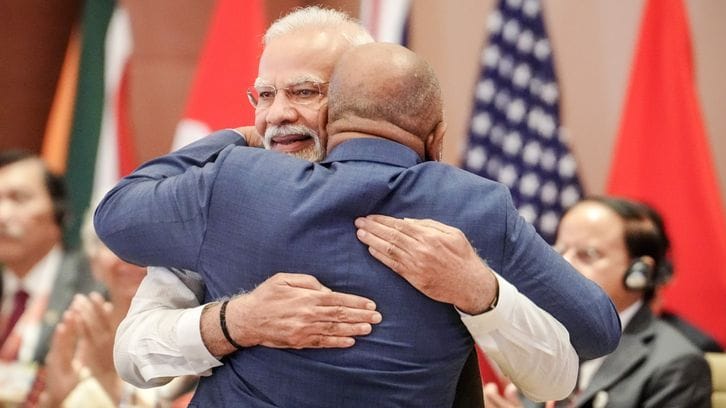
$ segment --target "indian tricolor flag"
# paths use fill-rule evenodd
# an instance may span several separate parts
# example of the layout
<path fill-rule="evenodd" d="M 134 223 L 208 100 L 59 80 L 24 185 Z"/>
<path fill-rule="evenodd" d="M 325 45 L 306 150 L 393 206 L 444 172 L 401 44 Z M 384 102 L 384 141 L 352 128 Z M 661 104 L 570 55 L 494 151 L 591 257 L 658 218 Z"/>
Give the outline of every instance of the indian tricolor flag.
<path fill-rule="evenodd" d="M 72 35 L 47 128 L 42 154 L 52 168 L 65 174 L 69 189 L 72 217 L 67 227 L 65 238 L 67 244 L 74 246 L 78 243 L 78 233 L 83 216 L 92 200 L 96 200 L 116 183 L 118 179 L 132 170 L 136 163 L 128 111 L 128 85 L 129 59 L 133 45 L 128 13 L 113 0 L 94 0 L 85 3 L 80 33 Z"/>

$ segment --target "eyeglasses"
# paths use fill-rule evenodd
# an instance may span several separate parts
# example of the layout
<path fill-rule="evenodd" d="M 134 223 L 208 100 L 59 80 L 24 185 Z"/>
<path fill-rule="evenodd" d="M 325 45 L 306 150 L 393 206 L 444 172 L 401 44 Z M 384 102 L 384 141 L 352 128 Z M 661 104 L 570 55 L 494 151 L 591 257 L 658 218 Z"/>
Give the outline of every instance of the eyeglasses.
<path fill-rule="evenodd" d="M 605 254 L 600 250 L 594 247 L 589 246 L 587 247 L 573 247 L 565 248 L 556 246 L 553 248 L 563 256 L 570 255 L 575 259 L 582 263 L 590 265 L 596 262 L 605 257 Z"/>
<path fill-rule="evenodd" d="M 319 82 L 307 81 L 292 85 L 286 88 L 279 88 L 269 85 L 251 87 L 247 89 L 247 97 L 252 106 L 257 109 L 261 109 L 270 107 L 274 101 L 275 97 L 279 91 L 284 91 L 287 98 L 292 104 L 299 105 L 308 105 L 319 102 L 324 97 L 323 89 L 329 82 Z"/>

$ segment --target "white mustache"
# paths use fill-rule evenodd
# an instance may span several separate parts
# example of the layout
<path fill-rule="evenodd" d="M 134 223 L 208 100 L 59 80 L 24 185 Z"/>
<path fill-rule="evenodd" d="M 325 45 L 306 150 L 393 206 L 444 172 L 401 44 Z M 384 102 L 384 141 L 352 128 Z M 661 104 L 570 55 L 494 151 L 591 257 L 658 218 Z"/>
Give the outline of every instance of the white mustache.
<path fill-rule="evenodd" d="M 317 142 L 319 139 L 317 132 L 303 125 L 289 125 L 277 126 L 273 125 L 267 127 L 265 133 L 263 142 L 265 149 L 270 149 L 272 145 L 272 140 L 274 137 L 294 134 L 299 134 L 311 137 L 313 139 Z"/>

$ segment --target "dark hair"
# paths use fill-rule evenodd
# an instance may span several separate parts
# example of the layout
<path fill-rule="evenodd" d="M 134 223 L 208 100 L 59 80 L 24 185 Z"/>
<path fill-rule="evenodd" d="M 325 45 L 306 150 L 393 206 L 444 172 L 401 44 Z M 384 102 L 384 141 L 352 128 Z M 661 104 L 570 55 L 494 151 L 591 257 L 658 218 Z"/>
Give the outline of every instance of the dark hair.
<path fill-rule="evenodd" d="M 62 176 L 52 172 L 42 160 L 36 155 L 30 151 L 19 149 L 12 149 L 10 150 L 0 151 L 0 168 L 19 162 L 26 160 L 33 160 L 38 162 L 42 168 L 44 179 L 46 189 L 51 199 L 53 207 L 54 219 L 56 223 L 59 227 L 63 228 L 68 214 L 68 200 L 65 182 Z"/>
<path fill-rule="evenodd" d="M 670 241 L 667 235 L 662 217 L 654 208 L 644 203 L 618 197 L 593 196 L 584 199 L 583 202 L 596 202 L 612 210 L 623 220 L 625 225 L 624 240 L 629 257 L 633 259 L 643 256 L 650 256 L 655 262 L 652 284 L 644 292 L 644 298 L 646 302 L 652 299 L 656 287 L 665 283 L 673 276 L 672 266 L 668 258 L 668 252 L 670 248 Z"/>

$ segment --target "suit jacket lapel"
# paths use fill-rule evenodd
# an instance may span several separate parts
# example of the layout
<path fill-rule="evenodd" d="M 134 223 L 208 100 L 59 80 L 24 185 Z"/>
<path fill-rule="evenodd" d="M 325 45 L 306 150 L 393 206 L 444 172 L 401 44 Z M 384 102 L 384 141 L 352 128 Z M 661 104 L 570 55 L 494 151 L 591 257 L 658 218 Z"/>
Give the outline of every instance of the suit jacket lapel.
<path fill-rule="evenodd" d="M 618 348 L 606 358 L 602 365 L 596 372 L 587 388 L 579 395 L 576 401 L 576 406 L 582 406 L 594 397 L 597 392 L 606 389 L 626 375 L 634 368 L 643 362 L 649 352 L 649 344 L 655 334 L 650 324 L 653 317 L 646 304 L 635 315 L 624 331 Z"/>

